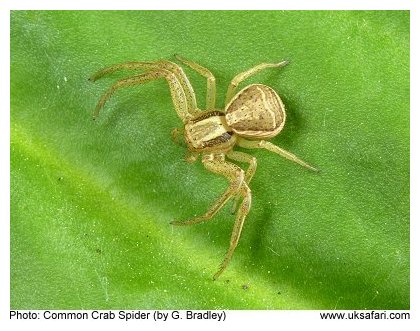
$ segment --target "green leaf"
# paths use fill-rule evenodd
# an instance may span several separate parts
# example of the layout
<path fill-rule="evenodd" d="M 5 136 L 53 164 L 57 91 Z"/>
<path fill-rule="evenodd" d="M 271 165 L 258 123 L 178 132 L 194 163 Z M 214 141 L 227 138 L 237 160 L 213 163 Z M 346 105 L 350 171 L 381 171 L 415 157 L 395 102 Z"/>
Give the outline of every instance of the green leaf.
<path fill-rule="evenodd" d="M 15 11 L 11 15 L 11 309 L 193 309 L 409 309 L 409 11 L 114 11 Z M 258 63 L 291 60 L 287 68 L 267 70 L 248 80 L 272 86 L 284 100 L 288 118 L 283 132 L 271 141 L 320 169 L 318 174 L 264 151 L 251 152 L 258 158 L 258 169 L 251 184 L 253 204 L 231 264 L 218 281 L 211 281 L 228 247 L 234 217 L 226 206 L 210 223 L 187 227 L 170 226 L 171 219 L 183 220 L 204 212 L 226 187 L 225 180 L 205 171 L 200 162 L 189 164 L 184 161 L 184 148 L 171 142 L 170 131 L 182 125 L 173 108 L 167 84 L 162 80 L 116 92 L 95 123 L 90 119 L 97 100 L 122 73 L 92 84 L 87 79 L 92 73 L 110 64 L 138 60 L 173 59 L 176 52 L 209 68 L 217 77 L 218 107 L 223 108 L 224 94 L 232 77 Z M 201 105 L 205 103 L 205 79 L 186 68 Z"/>

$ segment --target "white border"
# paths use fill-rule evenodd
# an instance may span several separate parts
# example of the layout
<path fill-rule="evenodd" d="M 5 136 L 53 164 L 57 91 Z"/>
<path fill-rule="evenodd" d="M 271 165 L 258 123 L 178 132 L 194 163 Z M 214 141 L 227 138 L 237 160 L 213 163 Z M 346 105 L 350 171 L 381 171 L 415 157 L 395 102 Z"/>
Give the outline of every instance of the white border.
<path fill-rule="evenodd" d="M 56 330 L 58 326 L 65 329 L 101 327 L 118 327 L 123 325 L 107 322 L 78 322 L 22 321 L 13 323 L 9 320 L 10 286 L 10 249 L 9 245 L 10 191 L 10 111 L 10 10 L 37 10 L 55 9 L 59 10 L 122 9 L 144 9 L 148 10 L 171 9 L 206 9 L 242 10 L 259 9 L 306 10 L 348 10 L 352 9 L 365 10 L 411 10 L 411 50 L 410 59 L 411 91 L 418 90 L 419 66 L 418 62 L 419 56 L 418 45 L 420 26 L 420 18 L 418 0 L 356 0 L 352 1 L 324 0 L 315 1 L 305 0 L 281 1 L 265 0 L 251 1 L 245 0 L 237 1 L 215 0 L 206 2 L 189 0 L 173 1 L 154 0 L 150 1 L 120 0 L 116 1 L 80 0 L 65 1 L 19 0 L 2 0 L 0 11 L 0 40 L 1 44 L 0 61 L 1 82 L 0 97 L 1 116 L 0 129 L 1 177 L 5 183 L 0 192 L 2 216 L 0 235 L 0 294 L 0 321 L 2 330 L 9 330 L 22 327 L 29 327 L 33 330 Z M 161 324 L 149 323 L 145 325 L 137 323 L 124 324 L 124 328 L 137 329 L 158 329 L 170 327 L 181 327 L 185 330 L 208 329 L 242 329 L 246 330 L 259 328 L 292 329 L 302 330 L 313 329 L 334 330 L 338 328 L 347 330 L 380 328 L 384 330 L 394 330 L 398 328 L 412 331 L 419 318 L 419 263 L 420 259 L 419 240 L 419 203 L 417 203 L 419 188 L 418 170 L 420 166 L 418 133 L 419 115 L 419 93 L 411 93 L 410 99 L 412 112 L 410 121 L 411 133 L 411 159 L 410 163 L 411 171 L 410 189 L 411 197 L 410 211 L 411 225 L 411 269 L 411 321 L 322 321 L 316 311 L 244 311 L 230 312 L 228 321 L 223 323 L 179 322 Z"/>
<path fill-rule="evenodd" d="M 0 321 L 9 317 L 4 315 L 8 312 L 10 300 L 10 222 L 10 160 L 10 18 L 9 11 L 2 9 L 0 11 L 0 46 L 2 50 L 0 53 L 0 87 L 0 117 L 0 166 L 0 177 L 3 181 L 0 191 L 1 214 L 0 231 L 0 268 L 3 272 L 0 272 L 0 293 L 3 293 L 0 297 Z"/>
<path fill-rule="evenodd" d="M 266 0 L 260 0 L 256 1 L 248 0 L 235 1 L 217 0 L 208 1 L 186 0 L 173 1 L 167 0 L 140 1 L 126 0 L 111 1 L 83 0 L 60 1 L 46 0 L 3 0 L 2 7 L 14 10 L 44 10 L 48 9 L 65 10 L 131 10 L 135 9 L 152 10 L 158 10 L 162 9 L 167 10 L 210 10 L 214 9 L 219 10 L 265 10 L 269 9 L 294 10 L 350 10 L 354 9 L 363 10 L 389 10 L 396 9 L 401 10 L 412 9 L 415 5 L 413 0 L 354 0 L 350 1 L 328 0 L 319 0 L 315 1 L 307 0 L 280 1 Z"/>

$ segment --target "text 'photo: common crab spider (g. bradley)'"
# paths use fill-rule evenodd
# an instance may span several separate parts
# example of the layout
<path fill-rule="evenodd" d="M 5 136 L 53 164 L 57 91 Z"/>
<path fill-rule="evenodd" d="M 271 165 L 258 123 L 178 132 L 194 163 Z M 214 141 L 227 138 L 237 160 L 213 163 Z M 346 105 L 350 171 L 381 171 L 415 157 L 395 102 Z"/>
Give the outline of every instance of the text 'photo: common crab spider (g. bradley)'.
<path fill-rule="evenodd" d="M 277 63 L 262 63 L 235 76 L 228 87 L 224 109 L 216 109 L 216 85 L 214 75 L 206 68 L 192 61 L 176 55 L 177 60 L 194 70 L 207 80 L 206 111 L 198 108 L 194 91 L 182 68 L 173 62 L 165 60 L 138 62 L 128 62 L 114 65 L 105 68 L 92 75 L 89 79 L 93 81 L 120 70 L 143 70 L 143 73 L 133 75 L 115 82 L 100 99 L 94 111 L 94 119 L 98 116 L 101 109 L 114 92 L 120 88 L 136 86 L 162 77 L 167 80 L 175 110 L 183 123 L 183 127 L 172 131 L 173 140 L 177 142 L 182 134 L 190 154 L 189 161 L 194 161 L 200 154 L 204 167 L 209 171 L 222 176 L 228 180 L 229 185 L 225 191 L 203 215 L 184 221 L 171 221 L 172 225 L 189 225 L 209 221 L 230 199 L 234 197 L 233 213 L 237 213 L 231 236 L 229 248 L 219 269 L 212 278 L 217 279 L 229 264 L 239 240 L 243 225 L 251 206 L 251 192 L 249 185 L 257 166 L 256 158 L 246 153 L 234 150 L 235 145 L 247 149 L 266 149 L 314 171 L 318 170 L 291 153 L 267 141 L 280 133 L 285 123 L 286 116 L 284 104 L 276 92 L 270 87 L 260 84 L 250 84 L 237 93 L 237 87 L 242 81 L 267 68 L 281 68 L 289 62 L 285 61 Z M 235 164 L 225 159 L 243 163 L 248 163 L 248 167 L 245 171 Z"/>

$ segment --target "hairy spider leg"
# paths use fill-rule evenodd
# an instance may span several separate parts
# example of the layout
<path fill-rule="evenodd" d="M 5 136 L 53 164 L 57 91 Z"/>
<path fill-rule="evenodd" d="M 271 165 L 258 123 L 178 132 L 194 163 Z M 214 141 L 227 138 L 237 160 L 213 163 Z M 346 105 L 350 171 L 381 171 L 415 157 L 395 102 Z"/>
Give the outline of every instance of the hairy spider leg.
<path fill-rule="evenodd" d="M 193 218 L 185 221 L 172 221 L 171 224 L 176 225 L 190 225 L 208 221 L 226 204 L 228 200 L 239 192 L 244 183 L 245 173 L 241 168 L 234 164 L 224 161 L 224 154 L 213 155 L 215 154 L 208 154 L 202 156 L 202 162 L 205 168 L 211 172 L 226 177 L 229 181 L 229 186 L 225 191 L 207 211 L 205 214 Z"/>
<path fill-rule="evenodd" d="M 295 155 L 275 145 L 270 142 L 263 140 L 257 141 L 253 141 L 247 140 L 243 138 L 239 138 L 237 141 L 238 146 L 249 149 L 259 148 L 260 149 L 265 149 L 269 151 L 273 152 L 289 160 L 299 164 L 304 167 L 316 172 L 319 170 L 300 159 Z"/>
<path fill-rule="evenodd" d="M 176 54 L 175 57 L 177 59 L 194 70 L 207 79 L 207 83 L 206 104 L 206 109 L 208 110 L 215 109 L 216 97 L 216 81 L 214 76 L 210 70 L 200 65 L 181 56 Z"/>
<path fill-rule="evenodd" d="M 228 88 L 225 101 L 225 105 L 227 105 L 236 93 L 236 90 L 239 84 L 244 80 L 254 75 L 267 68 L 283 67 L 284 66 L 288 64 L 288 61 L 283 61 L 279 63 L 262 63 L 235 76 L 230 83 Z"/>
<path fill-rule="evenodd" d="M 186 98 L 188 110 L 192 115 L 196 115 L 200 113 L 197 108 L 196 98 L 195 93 L 192 86 L 184 72 L 182 68 L 178 65 L 172 62 L 164 60 L 154 61 L 150 62 L 146 61 L 136 62 L 129 62 L 118 64 L 113 65 L 105 68 L 92 75 L 88 80 L 95 81 L 101 78 L 106 75 L 122 70 L 154 70 L 152 71 L 164 70 L 168 71 L 174 74 L 182 87 Z"/>
<path fill-rule="evenodd" d="M 174 74 L 166 70 L 157 70 L 155 71 L 151 71 L 119 80 L 111 86 L 105 94 L 100 99 L 96 107 L 93 115 L 93 119 L 96 119 L 101 109 L 107 101 L 117 89 L 139 85 L 160 78 L 164 78 L 167 80 L 170 90 L 175 109 L 178 115 L 185 124 L 193 115 L 188 112 L 186 99 L 184 91 L 182 87 Z"/>
<path fill-rule="evenodd" d="M 176 128 L 172 129 L 171 133 L 171 137 L 174 143 L 181 146 L 186 146 L 186 145 L 184 137 L 184 131 L 185 131 L 184 127 L 180 128 Z"/>
<path fill-rule="evenodd" d="M 210 208 L 204 215 L 185 221 L 173 221 L 172 224 L 177 225 L 188 225 L 195 224 L 210 220 L 226 203 L 229 199 L 239 193 L 243 199 L 238 211 L 234 225 L 230 241 L 230 246 L 220 267 L 213 277 L 215 281 L 226 268 L 230 262 L 239 240 L 245 219 L 250 210 L 252 197 L 251 195 L 251 191 L 245 181 L 245 173 L 241 168 L 224 160 L 224 155 L 220 154 L 216 157 L 212 154 L 208 154 L 203 156 L 202 162 L 206 169 L 214 173 L 224 176 L 229 180 L 230 184 L 226 191 L 222 195 Z"/>
<path fill-rule="evenodd" d="M 180 146 L 187 147 L 187 145 L 184 138 L 184 133 L 185 129 L 183 128 L 174 128 L 171 132 L 171 137 L 174 143 Z M 185 161 L 189 163 L 194 163 L 197 159 L 199 155 L 199 153 L 187 150 L 185 154 Z"/>
<path fill-rule="evenodd" d="M 221 265 L 219 269 L 213 277 L 213 280 L 215 280 L 219 277 L 229 264 L 239 241 L 245 219 L 248 214 L 251 207 L 251 202 L 252 198 L 251 191 L 246 183 L 244 182 L 240 190 L 240 192 L 243 197 L 242 203 L 239 208 L 235 221 L 231 236 L 229 248 Z"/>
<path fill-rule="evenodd" d="M 246 153 L 237 151 L 230 151 L 225 155 L 229 158 L 235 161 L 247 163 L 249 164 L 248 168 L 245 173 L 245 181 L 248 186 L 256 171 L 257 165 L 257 159 L 254 157 Z M 241 196 L 241 194 L 237 194 L 235 198 L 232 206 L 231 213 L 233 214 L 236 212 L 239 200 Z"/>

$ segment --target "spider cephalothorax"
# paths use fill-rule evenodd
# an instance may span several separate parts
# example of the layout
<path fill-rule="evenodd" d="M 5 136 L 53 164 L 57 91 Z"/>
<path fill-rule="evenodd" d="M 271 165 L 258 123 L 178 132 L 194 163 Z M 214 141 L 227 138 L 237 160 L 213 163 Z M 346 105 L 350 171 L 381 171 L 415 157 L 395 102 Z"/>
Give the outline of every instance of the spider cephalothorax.
<path fill-rule="evenodd" d="M 138 85 L 159 78 L 165 78 L 168 82 L 175 109 L 184 125 L 181 129 L 175 129 L 172 133 L 175 142 L 181 133 L 194 160 L 201 154 L 202 163 L 207 170 L 225 177 L 229 182 L 229 186 L 219 198 L 208 210 L 205 214 L 185 221 L 172 221 L 173 225 L 190 225 L 210 220 L 231 198 L 235 198 L 233 210 L 237 214 L 233 229 L 229 249 L 219 269 L 213 278 L 218 278 L 228 265 L 239 240 L 243 224 L 251 205 L 251 192 L 249 184 L 255 172 L 257 163 L 256 158 L 246 153 L 234 150 L 235 145 L 246 149 L 259 148 L 266 149 L 312 170 L 317 170 L 294 155 L 267 141 L 278 134 L 283 128 L 286 117 L 285 108 L 278 94 L 270 87 L 260 84 L 252 84 L 235 93 L 240 82 L 266 68 L 279 67 L 286 65 L 287 61 L 274 64 L 270 63 L 263 63 L 235 76 L 228 88 L 224 109 L 215 109 L 216 89 L 215 78 L 209 70 L 177 55 L 177 59 L 196 71 L 207 79 L 206 111 L 198 109 L 193 88 L 181 67 L 174 63 L 166 60 L 147 62 L 130 62 L 114 65 L 103 69 L 90 77 L 92 82 L 107 74 L 120 70 L 145 70 L 144 73 L 133 75 L 117 81 L 101 98 L 94 112 L 94 119 L 98 116 L 100 110 L 115 91 L 120 88 Z M 226 161 L 226 158 L 249 165 L 246 172 L 234 163 Z M 235 207 L 240 202 L 239 208 Z"/>

